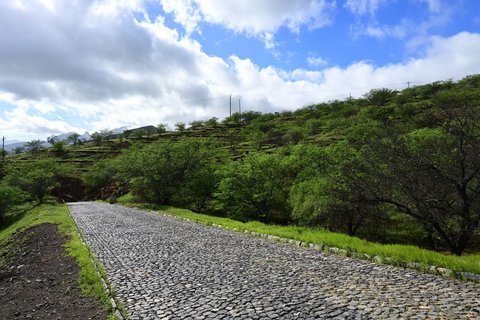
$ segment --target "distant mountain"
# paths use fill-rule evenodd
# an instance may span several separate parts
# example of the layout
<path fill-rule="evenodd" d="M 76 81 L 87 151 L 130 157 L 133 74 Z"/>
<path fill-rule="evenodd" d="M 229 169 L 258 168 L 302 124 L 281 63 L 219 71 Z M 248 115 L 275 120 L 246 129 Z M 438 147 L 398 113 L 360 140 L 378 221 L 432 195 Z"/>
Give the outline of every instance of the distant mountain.
<path fill-rule="evenodd" d="M 5 144 L 5 151 L 9 152 L 10 153 L 12 152 L 18 147 L 24 148 L 27 142 L 18 142 L 14 143 L 11 143 Z M 48 147 L 51 145 L 45 141 L 42 142 L 43 147 Z"/>
<path fill-rule="evenodd" d="M 27 142 L 18 140 L 9 140 L 5 142 L 5 151 L 10 152 L 14 151 L 18 147 L 24 147 Z M 66 141 L 69 137 L 76 132 L 69 132 L 54 136 L 57 141 Z M 124 126 L 111 130 L 113 136 L 118 136 L 124 132 L 129 131 L 128 127 Z M 77 140 L 84 142 L 91 141 L 92 137 L 88 131 L 79 136 Z M 132 130 L 141 130 L 147 128 L 150 132 L 152 126 L 148 126 L 146 127 L 138 128 Z M 43 141 L 43 147 L 48 147 L 51 145 L 47 141 Z M 1 144 L 0 147 L 1 150 Z"/>
<path fill-rule="evenodd" d="M 23 147 L 26 142 L 13 142 L 15 143 L 11 143 L 5 144 L 5 151 L 10 152 L 12 152 L 15 148 L 19 147 Z"/>
<path fill-rule="evenodd" d="M 6 146 L 7 144 L 9 145 L 11 144 L 23 142 L 24 141 L 18 140 L 7 140 L 6 138 L 5 142 Z"/>
<path fill-rule="evenodd" d="M 117 128 L 112 130 L 112 134 L 119 134 L 123 133 L 123 132 L 128 130 L 128 127 L 124 126 L 123 127 Z"/>
<path fill-rule="evenodd" d="M 66 141 L 68 138 L 70 136 L 76 132 L 68 132 L 70 133 L 66 133 L 55 136 L 56 141 Z"/>
<path fill-rule="evenodd" d="M 83 135 L 80 135 L 78 139 L 81 141 L 83 141 L 83 142 L 92 140 L 92 138 L 90 134 L 86 131 Z"/>

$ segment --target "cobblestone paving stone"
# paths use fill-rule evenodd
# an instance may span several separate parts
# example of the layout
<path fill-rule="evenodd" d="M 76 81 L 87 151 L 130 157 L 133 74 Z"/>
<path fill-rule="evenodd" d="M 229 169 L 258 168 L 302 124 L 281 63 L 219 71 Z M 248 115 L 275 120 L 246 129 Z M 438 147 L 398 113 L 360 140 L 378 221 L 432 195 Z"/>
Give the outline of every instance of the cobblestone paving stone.
<path fill-rule="evenodd" d="M 320 253 L 314 250 L 277 243 L 268 240 L 143 211 L 110 204 L 86 203 L 69 203 L 71 213 L 82 231 L 87 241 L 103 266 L 119 300 L 126 308 L 130 319 L 378 319 L 480 319 L 480 287 L 476 284 L 462 282 L 370 262 Z"/>

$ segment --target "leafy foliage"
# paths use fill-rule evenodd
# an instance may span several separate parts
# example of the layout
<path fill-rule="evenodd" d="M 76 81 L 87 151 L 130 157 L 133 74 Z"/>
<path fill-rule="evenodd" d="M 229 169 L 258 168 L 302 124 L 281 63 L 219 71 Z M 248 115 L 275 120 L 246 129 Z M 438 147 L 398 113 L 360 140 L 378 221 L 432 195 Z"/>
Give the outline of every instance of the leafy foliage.
<path fill-rule="evenodd" d="M 79 142 L 80 135 L 77 133 L 72 133 L 72 134 L 68 136 L 66 140 L 68 144 L 69 143 L 72 143 L 73 145 L 77 145 Z"/>
<path fill-rule="evenodd" d="M 55 142 L 54 142 L 51 148 L 51 151 L 55 153 L 57 155 L 62 155 L 64 154 L 66 150 L 65 149 L 65 144 L 67 144 L 63 141 L 57 141 Z"/>
<path fill-rule="evenodd" d="M 175 124 L 175 126 L 176 130 L 182 133 L 184 132 L 186 128 L 186 124 L 183 122 L 179 122 Z"/>
<path fill-rule="evenodd" d="M 25 142 L 25 147 L 28 151 L 33 152 L 37 152 L 43 149 L 44 149 L 43 144 L 44 143 L 40 140 L 32 140 L 26 143 Z"/>
<path fill-rule="evenodd" d="M 156 126 L 156 131 L 159 135 L 160 134 L 167 132 L 168 126 L 165 124 L 161 123 Z"/>
<path fill-rule="evenodd" d="M 159 204 L 168 204 L 175 203 L 194 207 L 202 210 L 206 205 L 208 196 L 212 193 L 216 183 L 213 163 L 216 155 L 206 141 L 187 141 L 183 140 L 175 143 L 155 143 L 140 149 L 133 149 L 120 160 L 129 166 L 123 166 L 122 171 L 130 181 L 133 194 L 147 202 Z"/>
<path fill-rule="evenodd" d="M 91 135 L 92 138 L 95 144 L 100 145 L 105 141 L 109 139 L 112 134 L 112 133 L 110 130 L 106 129 L 102 129 L 102 130 L 95 132 Z"/>
<path fill-rule="evenodd" d="M 288 194 L 293 178 L 292 173 L 287 161 L 276 154 L 271 155 L 253 154 L 240 161 L 232 161 L 218 171 L 221 178 L 215 197 L 217 201 L 217 209 L 223 211 L 227 212 L 229 216 L 243 221 L 254 220 L 270 223 L 286 223 L 290 221 L 290 209 L 288 201 Z"/>
<path fill-rule="evenodd" d="M 436 114 L 442 126 L 435 128 L 423 128 L 386 138 L 365 148 L 363 152 L 365 159 L 362 170 L 371 180 L 358 179 L 358 188 L 368 188 L 370 201 L 381 203 L 386 203 L 395 206 L 397 210 L 415 218 L 420 222 L 434 229 L 454 254 L 462 254 L 480 224 L 480 128 L 478 124 L 480 120 L 480 94 L 473 92 L 453 92 L 447 91 L 436 96 Z"/>
<path fill-rule="evenodd" d="M 55 161 L 48 159 L 42 159 L 35 162 L 27 163 L 16 167 L 10 170 L 5 178 L 6 183 L 12 187 L 16 187 L 24 191 L 39 203 L 43 203 L 44 199 L 55 186 L 59 177 L 73 175 L 72 168 L 65 165 L 60 165 Z"/>
<path fill-rule="evenodd" d="M 68 148 L 61 161 L 71 160 L 83 167 L 85 183 L 90 187 L 92 197 L 115 193 L 120 196 L 129 192 L 137 200 L 157 205 L 170 204 L 230 217 L 244 221 L 256 220 L 279 224 L 296 224 L 356 235 L 368 240 L 415 244 L 462 254 L 466 250 L 476 250 L 480 241 L 479 223 L 480 183 L 480 75 L 472 75 L 456 83 L 450 80 L 407 88 L 399 92 L 387 88 L 373 89 L 359 99 L 336 100 L 309 106 L 293 111 L 264 114 L 252 111 L 236 113 L 220 121 L 215 117 L 205 121 L 193 121 L 188 129 L 182 121 L 175 125 L 176 130 L 164 134 L 166 126 L 151 127 L 148 135 L 141 127 L 135 132 L 138 138 L 111 142 L 100 147 L 91 145 L 82 154 L 96 157 L 92 166 L 73 156 L 84 147 Z M 49 153 L 36 153 L 35 158 L 53 155 Z M 115 157 L 102 155 L 108 148 Z"/>
<path fill-rule="evenodd" d="M 20 203 L 24 200 L 24 195 L 22 191 L 18 188 L 14 187 L 4 184 L 0 184 L 0 225 L 2 225 L 6 212 L 13 206 Z"/>

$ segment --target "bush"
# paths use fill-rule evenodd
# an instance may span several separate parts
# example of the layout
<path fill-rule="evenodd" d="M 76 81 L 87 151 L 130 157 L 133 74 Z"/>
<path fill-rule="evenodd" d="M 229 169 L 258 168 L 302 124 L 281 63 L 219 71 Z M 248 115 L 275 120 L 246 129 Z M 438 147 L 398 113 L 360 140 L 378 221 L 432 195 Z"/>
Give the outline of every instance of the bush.
<path fill-rule="evenodd" d="M 94 164 L 83 176 L 83 181 L 88 188 L 98 190 L 112 182 L 118 178 L 117 175 L 120 168 L 118 162 L 114 159 L 108 159 L 106 160 L 102 160 Z"/>
<path fill-rule="evenodd" d="M 22 191 L 18 188 L 9 186 L 4 184 L 0 184 L 0 226 L 4 221 L 5 215 L 10 208 L 15 205 L 21 203 L 24 199 L 24 195 Z"/>
<path fill-rule="evenodd" d="M 175 124 L 175 127 L 178 132 L 182 133 L 184 132 L 186 128 L 186 124 L 183 122 L 179 122 Z"/>
<path fill-rule="evenodd" d="M 65 165 L 60 165 L 56 162 L 49 159 L 45 159 L 22 165 L 12 169 L 5 178 L 5 180 L 11 187 L 17 187 L 26 192 L 39 203 L 43 203 L 45 196 L 56 186 L 58 177 L 72 175 L 72 168 Z"/>
<path fill-rule="evenodd" d="M 213 166 L 215 155 L 210 147 L 205 142 L 184 140 L 179 142 L 155 143 L 140 149 L 133 150 L 119 160 L 129 165 L 122 168 L 122 173 L 130 179 L 130 185 L 132 189 L 132 193 L 140 199 L 154 204 L 176 204 L 201 209 L 205 206 L 213 191 L 216 183 Z"/>
<path fill-rule="evenodd" d="M 353 177 L 348 174 L 358 166 L 359 155 L 356 150 L 344 142 L 321 149 L 310 148 L 303 146 L 298 147 L 294 150 L 293 161 L 302 169 L 290 192 L 290 203 L 292 207 L 292 217 L 296 223 L 303 225 L 324 227 L 334 231 L 338 231 L 354 235 L 370 221 L 373 213 L 380 215 L 380 208 L 376 208 L 366 203 L 363 191 L 352 184 Z"/>
<path fill-rule="evenodd" d="M 396 91 L 386 88 L 382 88 L 380 89 L 373 89 L 371 90 L 366 94 L 364 96 L 370 104 L 372 104 L 378 106 L 383 106 L 387 104 L 397 93 Z"/>
<path fill-rule="evenodd" d="M 205 125 L 205 121 L 197 120 L 193 120 L 195 121 L 190 122 L 190 126 L 192 129 L 196 129 L 203 128 Z"/>
<path fill-rule="evenodd" d="M 156 133 L 158 134 L 162 134 L 167 132 L 168 128 L 169 127 L 165 124 L 161 123 L 156 126 Z"/>
<path fill-rule="evenodd" d="M 58 155 L 61 155 L 65 153 L 65 142 L 63 141 L 55 141 L 52 146 L 51 149 L 51 151 Z"/>
<path fill-rule="evenodd" d="M 215 197 L 217 202 L 217 209 L 222 211 L 230 217 L 241 221 L 256 220 L 268 223 L 275 223 L 284 224 L 290 222 L 290 207 L 288 203 L 288 193 L 293 180 L 290 167 L 283 157 L 277 154 L 271 155 L 255 154 L 251 154 L 242 161 L 232 161 L 219 170 L 219 174 L 221 178 Z"/>
<path fill-rule="evenodd" d="M 40 140 L 32 140 L 26 143 L 25 144 L 25 148 L 29 151 L 33 153 L 37 152 L 43 149 L 44 149 L 43 142 Z"/>

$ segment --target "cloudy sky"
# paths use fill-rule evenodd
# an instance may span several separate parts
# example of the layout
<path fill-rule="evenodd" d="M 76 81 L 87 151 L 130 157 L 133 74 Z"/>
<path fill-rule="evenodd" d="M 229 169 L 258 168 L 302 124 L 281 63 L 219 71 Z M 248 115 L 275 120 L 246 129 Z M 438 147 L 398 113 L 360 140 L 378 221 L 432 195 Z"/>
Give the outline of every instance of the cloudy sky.
<path fill-rule="evenodd" d="M 477 0 L 147 0 L 1 0 L 0 5 L 0 134 L 10 140 L 28 140 L 71 131 L 82 132 L 125 126 L 133 127 L 151 124 L 167 123 L 172 127 L 177 122 L 228 116 L 230 94 L 235 104 L 241 99 L 242 109 L 269 112 L 295 109 L 312 103 L 361 95 L 373 88 L 386 87 L 396 89 L 438 80 L 459 79 L 469 74 L 480 73 L 480 6 Z"/>

